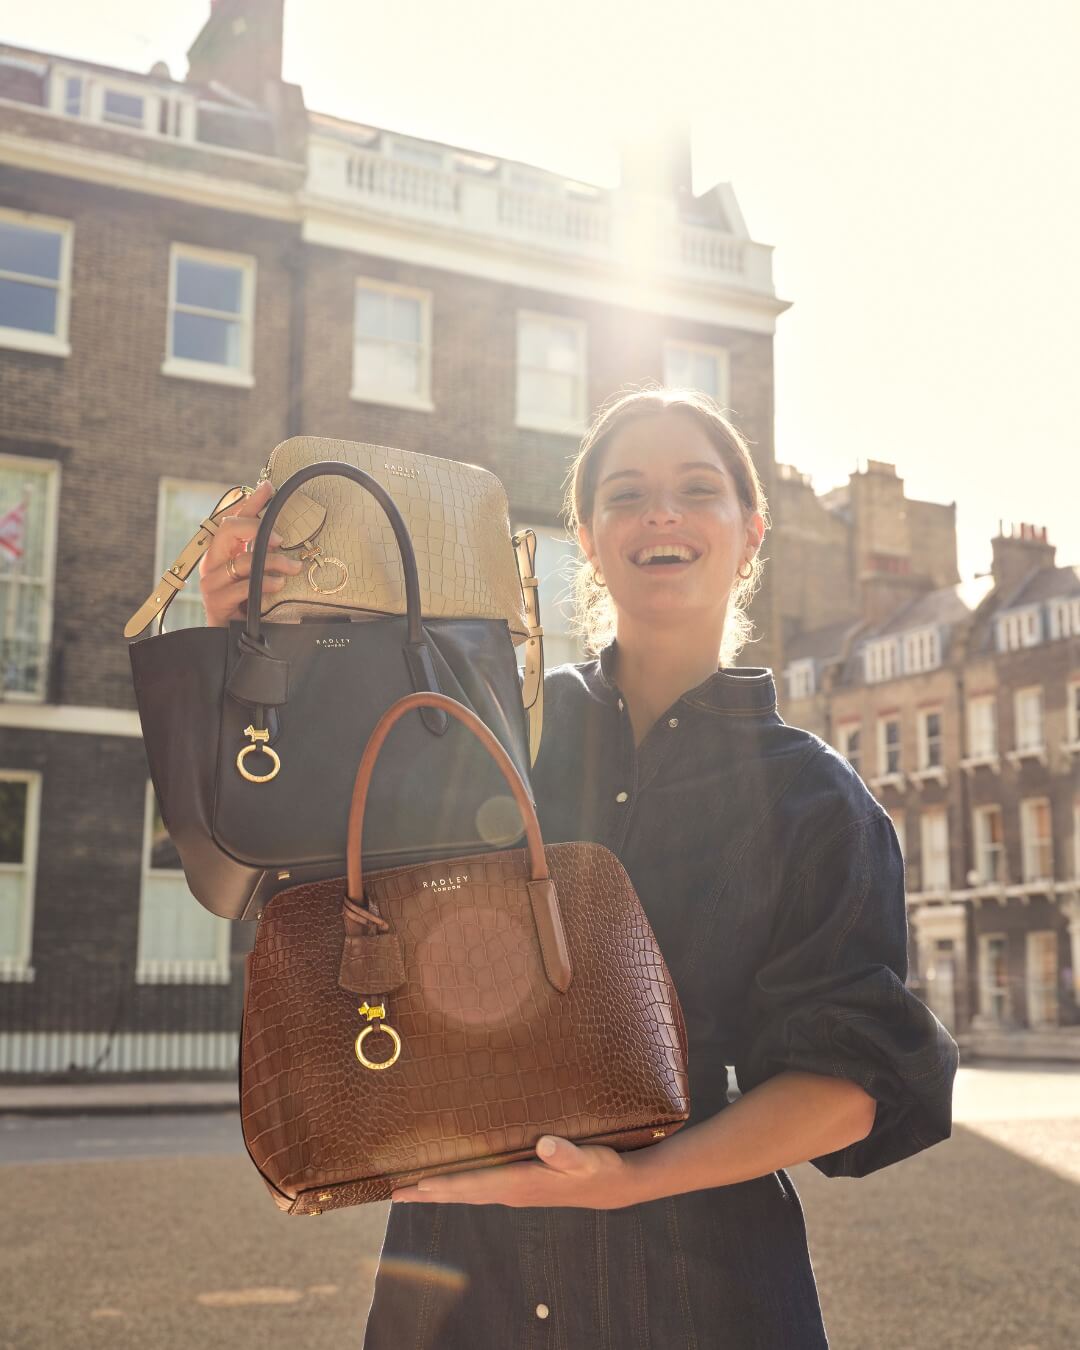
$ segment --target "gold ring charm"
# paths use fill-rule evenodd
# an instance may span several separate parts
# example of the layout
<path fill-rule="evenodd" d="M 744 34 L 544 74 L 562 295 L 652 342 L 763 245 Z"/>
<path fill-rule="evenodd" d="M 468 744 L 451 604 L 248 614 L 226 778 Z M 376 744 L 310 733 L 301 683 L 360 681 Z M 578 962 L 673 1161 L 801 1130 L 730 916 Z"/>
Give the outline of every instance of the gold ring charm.
<path fill-rule="evenodd" d="M 321 594 L 331 595 L 340 592 L 346 585 L 349 579 L 349 569 L 345 562 L 338 558 L 331 556 L 319 554 L 310 564 L 307 575 L 308 581 L 312 589 Z M 316 580 L 317 571 L 320 567 L 334 565 L 340 569 L 341 581 L 335 586 L 320 586 Z"/>
<path fill-rule="evenodd" d="M 244 579 L 236 572 L 236 556 L 230 556 L 226 563 L 226 570 L 228 574 L 233 580 L 238 582 Z"/>
<path fill-rule="evenodd" d="M 388 1069 L 398 1060 L 401 1050 L 401 1040 L 396 1030 L 387 1023 L 383 1022 L 380 1026 L 376 1027 L 369 1025 L 364 1027 L 356 1038 L 354 1047 L 356 1056 L 359 1061 L 365 1068 L 378 1071 Z M 393 1043 L 394 1048 L 392 1056 L 383 1061 L 374 1061 L 367 1058 L 363 1051 L 363 1043 L 366 1037 L 377 1029 L 386 1033 Z"/>
<path fill-rule="evenodd" d="M 251 739 L 251 744 L 244 746 L 238 754 L 236 761 L 238 770 L 246 780 L 255 783 L 265 783 L 276 777 L 280 769 L 280 759 L 277 753 L 269 744 L 269 731 L 265 729 L 257 730 L 250 724 L 243 733 Z M 256 775 L 246 768 L 243 762 L 247 756 L 256 751 L 261 751 L 272 760 L 272 769 L 268 774 Z"/>

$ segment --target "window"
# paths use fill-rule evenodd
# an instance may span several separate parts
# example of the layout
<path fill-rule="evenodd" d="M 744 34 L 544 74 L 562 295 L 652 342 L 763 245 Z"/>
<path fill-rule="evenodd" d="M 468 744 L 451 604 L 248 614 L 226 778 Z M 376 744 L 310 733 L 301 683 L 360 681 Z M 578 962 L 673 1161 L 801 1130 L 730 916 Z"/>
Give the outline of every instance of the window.
<path fill-rule="evenodd" d="M 724 348 L 679 340 L 670 339 L 664 342 L 663 358 L 664 384 L 671 386 L 695 389 L 708 395 L 724 408 L 729 405 L 729 353 Z"/>
<path fill-rule="evenodd" d="M 170 258 L 167 354 L 162 373 L 250 387 L 252 383 L 252 319 L 254 308 L 255 260 L 248 256 L 213 252 L 173 243 Z"/>
<path fill-rule="evenodd" d="M 1074 636 L 1080 636 L 1080 596 L 1076 597 L 1055 599 L 1049 603 L 1048 611 L 1051 640 Z"/>
<path fill-rule="evenodd" d="M 920 821 L 922 865 L 922 881 L 924 890 L 944 890 L 949 888 L 950 878 L 947 812 L 943 809 L 923 811 Z"/>
<path fill-rule="evenodd" d="M 518 426 L 574 434 L 583 431 L 586 415 L 585 362 L 586 329 L 583 322 L 547 314 L 519 312 L 517 326 L 517 361 L 516 420 Z"/>
<path fill-rule="evenodd" d="M 572 579 L 581 555 L 576 545 L 561 532 L 550 528 L 530 526 L 535 532 L 537 539 L 535 568 L 539 586 L 540 621 L 544 631 L 544 651 L 545 667 L 548 671 L 560 664 L 577 662 L 585 659 L 582 647 L 572 628 L 574 609 L 572 601 Z M 517 648 L 520 660 L 524 661 L 524 643 Z"/>
<path fill-rule="evenodd" d="M 1069 683 L 1067 690 L 1067 740 L 1074 745 L 1080 744 L 1080 680 L 1074 680 Z"/>
<path fill-rule="evenodd" d="M 1073 803 L 1073 877 L 1080 880 L 1080 796 Z M 1080 970 L 1076 970 L 1074 975 L 1079 993 L 1080 991 Z"/>
<path fill-rule="evenodd" d="M 856 723 L 838 727 L 838 749 L 848 760 L 854 770 L 860 773 L 861 735 L 861 726 Z"/>
<path fill-rule="evenodd" d="M 40 774 L 0 770 L 0 980 L 33 979 L 30 959 L 40 793 Z"/>
<path fill-rule="evenodd" d="M 0 209 L 0 345 L 60 355 L 69 355 L 68 335 L 72 226 L 67 221 Z"/>
<path fill-rule="evenodd" d="M 1014 697 L 1015 731 L 1015 747 L 1017 751 L 1038 751 L 1044 747 L 1043 718 L 1043 694 L 1041 686 L 1016 690 Z"/>
<path fill-rule="evenodd" d="M 164 826 L 151 785 L 147 784 L 145 804 L 143 861 L 139 914 L 137 980 L 141 982 L 229 982 L 228 923 L 199 906 L 189 890 L 175 850 Z"/>
<path fill-rule="evenodd" d="M 1007 885 L 1006 859 L 1002 809 L 996 805 L 976 807 L 973 814 L 974 838 L 974 868 L 979 885 Z"/>
<path fill-rule="evenodd" d="M 939 629 L 929 628 L 905 634 L 902 641 L 904 671 L 909 674 L 924 672 L 939 667 L 941 663 L 941 646 Z"/>
<path fill-rule="evenodd" d="M 979 942 L 979 975 L 980 1013 L 996 1024 L 1004 1024 L 1009 1016 L 1009 986 L 1007 962 L 1007 940 L 1004 934 L 980 935 Z"/>
<path fill-rule="evenodd" d="M 942 735 L 942 714 L 940 709 L 920 711 L 918 720 L 919 736 L 919 768 L 923 770 L 941 767 L 943 762 Z"/>
<path fill-rule="evenodd" d="M 898 640 L 893 637 L 866 644 L 863 650 L 865 680 L 870 684 L 894 678 L 900 672 L 900 652 Z"/>
<path fill-rule="evenodd" d="M 361 400 L 430 410 L 433 405 L 431 399 L 431 294 L 425 291 L 393 286 L 364 279 L 356 282 L 354 325 L 354 348 L 352 397 Z"/>
<path fill-rule="evenodd" d="M 1042 640 L 1040 611 L 1036 605 L 999 615 L 997 619 L 997 643 L 999 651 L 1015 650 L 1036 645 Z"/>
<path fill-rule="evenodd" d="M 808 698 L 815 693 L 815 668 L 812 658 L 791 663 L 787 669 L 789 696 L 792 700 Z"/>
<path fill-rule="evenodd" d="M 988 758 L 997 754 L 996 701 L 993 695 L 984 696 L 980 695 L 969 700 L 967 706 L 968 756 L 972 758 Z"/>
<path fill-rule="evenodd" d="M 1021 802 L 1021 832 L 1023 863 L 1023 881 L 1028 882 L 1041 882 L 1053 879 L 1052 827 L 1049 800 L 1044 798 L 1026 799 Z"/>
<path fill-rule="evenodd" d="M 107 87 L 103 92 L 101 116 L 103 122 L 142 130 L 144 125 L 145 109 L 145 98 L 141 95 Z"/>
<path fill-rule="evenodd" d="M 67 76 L 64 81 L 64 111 L 66 115 L 73 117 L 81 117 L 83 109 L 83 95 L 84 83 L 81 76 Z"/>
<path fill-rule="evenodd" d="M 1052 1026 L 1058 1024 L 1058 934 L 1052 930 L 1027 931 L 1025 936 L 1027 1013 L 1028 1024 L 1032 1027 Z"/>
<path fill-rule="evenodd" d="M 880 775 L 898 775 L 901 771 L 901 725 L 899 717 L 888 717 L 878 721 L 878 763 Z"/>
<path fill-rule="evenodd" d="M 156 556 L 153 584 L 173 562 L 199 528 L 200 524 L 226 490 L 226 485 L 163 479 L 159 485 Z M 185 588 L 177 593 L 167 612 L 166 630 L 204 626 L 206 621 L 196 570 L 188 580 Z"/>
<path fill-rule="evenodd" d="M 12 701 L 41 701 L 46 697 L 52 622 L 53 581 L 59 470 L 53 463 L 21 457 L 0 455 L 0 694 Z"/>

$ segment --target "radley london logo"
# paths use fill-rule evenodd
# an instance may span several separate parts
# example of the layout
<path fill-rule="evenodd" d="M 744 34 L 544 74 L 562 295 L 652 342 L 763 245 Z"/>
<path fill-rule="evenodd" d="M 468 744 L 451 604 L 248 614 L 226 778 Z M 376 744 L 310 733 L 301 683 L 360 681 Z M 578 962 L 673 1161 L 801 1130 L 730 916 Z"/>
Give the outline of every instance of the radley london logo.
<path fill-rule="evenodd" d="M 422 887 L 437 892 L 443 892 L 460 889 L 463 883 L 468 881 L 468 874 L 457 874 L 441 878 L 423 881 Z"/>

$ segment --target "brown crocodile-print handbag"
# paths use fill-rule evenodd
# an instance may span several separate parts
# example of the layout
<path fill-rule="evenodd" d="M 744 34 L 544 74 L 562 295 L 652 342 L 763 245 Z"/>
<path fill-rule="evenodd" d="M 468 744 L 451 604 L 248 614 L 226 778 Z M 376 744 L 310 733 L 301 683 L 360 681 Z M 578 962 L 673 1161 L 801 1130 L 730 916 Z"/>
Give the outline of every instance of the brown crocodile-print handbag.
<path fill-rule="evenodd" d="M 346 878 L 314 882 L 281 892 L 265 907 L 248 964 L 240 1068 L 242 1128 L 248 1152 L 281 1209 L 306 1214 L 388 1198 L 393 1188 L 431 1175 L 527 1159 L 543 1133 L 625 1149 L 642 1147 L 679 1129 L 689 1114 L 685 1029 L 676 991 L 634 888 L 616 856 L 597 843 L 544 844 L 528 790 L 498 741 L 476 716 L 446 696 L 420 692 L 398 700 L 376 724 L 357 771 L 350 813 Z M 481 741 L 501 769 L 524 819 L 527 847 L 364 874 L 360 855 L 365 807 L 375 761 L 395 722 L 434 707 L 459 720 Z"/>

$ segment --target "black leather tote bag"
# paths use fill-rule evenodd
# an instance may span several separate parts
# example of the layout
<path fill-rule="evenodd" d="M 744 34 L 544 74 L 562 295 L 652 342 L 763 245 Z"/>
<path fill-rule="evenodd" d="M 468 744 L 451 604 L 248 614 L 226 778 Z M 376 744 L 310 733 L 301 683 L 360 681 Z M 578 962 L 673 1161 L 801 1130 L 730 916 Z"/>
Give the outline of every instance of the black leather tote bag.
<path fill-rule="evenodd" d="M 223 628 L 193 628 L 144 638 L 130 645 L 135 691 L 151 775 L 163 819 L 180 856 L 189 888 L 204 907 L 225 918 L 255 918 L 271 895 L 287 886 L 344 873 L 348 804 L 359 758 L 375 724 L 389 705 L 413 691 L 441 692 L 470 708 L 492 730 L 528 783 L 528 741 L 513 643 L 506 620 L 459 618 L 422 619 L 417 565 L 409 533 L 392 499 L 375 479 L 351 465 L 330 461 L 301 469 L 280 487 L 265 509 L 254 546 L 246 618 Z M 402 723 L 399 753 L 381 762 L 372 789 L 364 842 L 364 864 L 379 869 L 510 846 L 521 837 L 520 817 L 491 758 L 467 730 L 438 710 L 427 708 Z M 276 623 L 260 619 L 263 572 L 273 523 L 291 492 L 316 476 L 346 476 L 374 495 L 388 519 L 404 573 L 407 615 Z"/>

